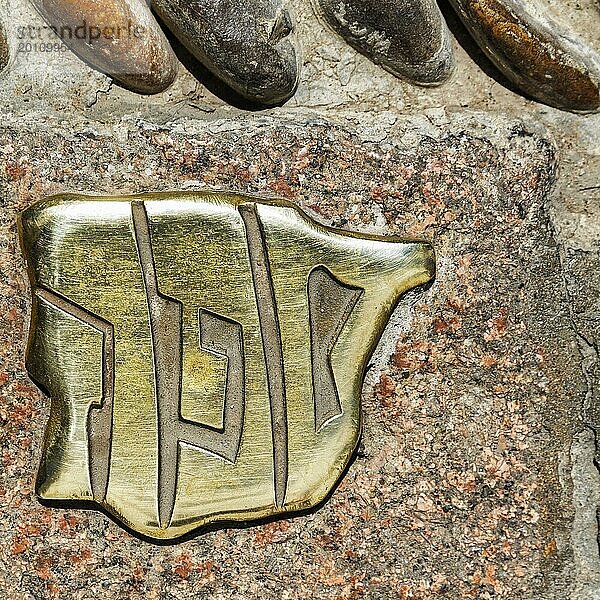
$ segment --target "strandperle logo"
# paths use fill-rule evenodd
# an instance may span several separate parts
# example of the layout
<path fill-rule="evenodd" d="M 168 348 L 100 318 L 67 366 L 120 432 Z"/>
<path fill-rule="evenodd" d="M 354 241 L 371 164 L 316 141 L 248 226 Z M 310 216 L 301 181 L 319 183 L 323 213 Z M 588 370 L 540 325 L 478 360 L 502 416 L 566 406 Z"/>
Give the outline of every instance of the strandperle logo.
<path fill-rule="evenodd" d="M 130 38 L 143 38 L 146 33 L 146 28 L 138 23 L 130 21 L 124 25 L 96 24 L 84 20 L 80 23 L 59 25 L 22 25 L 17 28 L 17 39 L 23 41 L 54 41 L 54 35 L 63 41 L 74 40 L 83 40 L 91 44 L 99 39 L 118 40 Z"/>
<path fill-rule="evenodd" d="M 143 25 L 129 21 L 124 24 L 91 23 L 84 20 L 79 23 L 56 25 L 37 25 L 30 24 L 17 27 L 17 52 L 21 54 L 35 52 L 45 53 L 56 52 L 66 52 L 71 41 L 83 41 L 91 47 L 102 42 L 116 42 L 131 39 L 145 39 L 148 30 Z"/>
<path fill-rule="evenodd" d="M 365 367 L 401 294 L 434 277 L 434 256 L 429 244 L 347 234 L 318 225 L 290 204 L 228 194 L 177 193 L 126 198 L 95 198 L 67 195 L 44 200 L 21 214 L 20 230 L 34 296 L 27 365 L 30 375 L 53 400 L 35 491 L 45 500 L 93 500 L 135 531 L 153 538 L 175 538 L 212 521 L 247 520 L 306 509 L 322 502 L 344 472 L 358 443 L 361 426 L 360 397 Z"/>

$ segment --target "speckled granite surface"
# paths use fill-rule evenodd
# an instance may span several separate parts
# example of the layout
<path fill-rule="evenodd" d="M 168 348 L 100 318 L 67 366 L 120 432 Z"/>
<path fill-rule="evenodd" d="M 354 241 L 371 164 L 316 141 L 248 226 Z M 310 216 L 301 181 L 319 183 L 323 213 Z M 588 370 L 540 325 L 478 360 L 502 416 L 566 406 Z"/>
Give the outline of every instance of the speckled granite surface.
<path fill-rule="evenodd" d="M 0 133 L 0 448 L 0 596 L 11 599 L 282 598 L 569 598 L 575 578 L 574 504 L 570 457 L 571 438 L 578 428 L 587 389 L 556 244 L 545 205 L 554 180 L 555 148 L 543 134 L 526 124 L 465 113 L 436 126 L 421 117 L 388 121 L 384 136 L 371 129 L 248 117 L 232 121 L 180 121 L 164 126 L 124 119 L 109 125 L 79 122 L 67 136 L 58 121 L 4 123 Z M 158 546 L 136 539 L 102 514 L 72 507 L 57 509 L 41 506 L 32 493 L 49 401 L 29 382 L 23 366 L 29 307 L 28 287 L 16 233 L 15 213 L 45 195 L 67 190 L 114 193 L 219 187 L 278 195 L 293 200 L 323 222 L 348 229 L 432 240 L 438 253 L 438 276 L 433 286 L 409 294 L 400 305 L 373 360 L 363 395 L 365 429 L 360 450 L 346 477 L 327 503 L 311 514 L 251 527 L 204 532 L 178 545 Z"/>

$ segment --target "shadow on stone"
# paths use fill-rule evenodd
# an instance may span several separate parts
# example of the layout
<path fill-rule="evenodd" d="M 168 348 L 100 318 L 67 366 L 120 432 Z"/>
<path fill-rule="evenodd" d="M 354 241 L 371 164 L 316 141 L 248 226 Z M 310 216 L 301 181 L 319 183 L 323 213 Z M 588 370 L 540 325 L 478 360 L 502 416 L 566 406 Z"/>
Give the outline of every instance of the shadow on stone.
<path fill-rule="evenodd" d="M 172 47 L 179 61 L 183 64 L 187 71 L 205 87 L 211 93 L 227 104 L 238 109 L 250 112 L 257 112 L 281 106 L 286 102 L 270 105 L 265 105 L 253 102 L 245 98 L 230 87 L 217 77 L 190 53 L 187 49 L 174 35 L 170 30 L 166 28 L 160 19 L 156 17 Z"/>
<path fill-rule="evenodd" d="M 461 47 L 486 75 L 513 93 L 531 100 L 533 99 L 521 90 L 513 83 L 496 67 L 479 46 L 473 38 L 447 0 L 438 0 L 438 4 L 451 32 Z"/>

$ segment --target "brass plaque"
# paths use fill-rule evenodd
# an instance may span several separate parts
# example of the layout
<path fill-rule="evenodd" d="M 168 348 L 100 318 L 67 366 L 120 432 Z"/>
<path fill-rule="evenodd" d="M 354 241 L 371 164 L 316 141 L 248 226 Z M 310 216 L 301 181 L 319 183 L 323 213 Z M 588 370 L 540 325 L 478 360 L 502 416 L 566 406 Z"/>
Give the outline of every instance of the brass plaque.
<path fill-rule="evenodd" d="M 214 521 L 245 521 L 306 509 L 320 503 L 337 483 L 355 450 L 361 431 L 360 397 L 365 367 L 401 294 L 434 276 L 434 253 L 428 244 L 348 234 L 318 225 L 291 204 L 224 193 L 170 193 L 117 198 L 64 195 L 43 200 L 21 214 L 20 230 L 34 294 L 27 365 L 31 377 L 51 397 L 51 410 L 35 492 L 43 499 L 94 501 L 136 532 L 152 538 L 172 539 Z"/>

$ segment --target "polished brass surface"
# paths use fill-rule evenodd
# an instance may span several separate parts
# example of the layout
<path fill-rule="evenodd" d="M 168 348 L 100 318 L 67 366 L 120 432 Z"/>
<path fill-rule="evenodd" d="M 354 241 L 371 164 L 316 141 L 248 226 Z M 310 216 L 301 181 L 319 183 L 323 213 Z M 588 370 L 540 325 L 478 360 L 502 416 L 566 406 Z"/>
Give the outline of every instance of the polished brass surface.
<path fill-rule="evenodd" d="M 171 539 L 214 521 L 244 521 L 311 508 L 327 496 L 345 469 L 358 442 L 361 428 L 360 396 L 365 367 L 401 294 L 434 276 L 434 254 L 428 244 L 348 234 L 318 225 L 291 204 L 224 193 L 170 193 L 118 198 L 61 195 L 37 203 L 20 216 L 20 230 L 34 295 L 27 367 L 32 378 L 50 395 L 52 402 L 36 489 L 41 499 L 94 501 L 132 529 L 151 538 Z"/>

